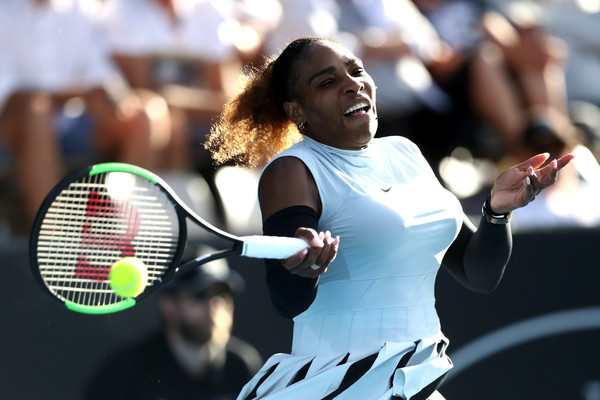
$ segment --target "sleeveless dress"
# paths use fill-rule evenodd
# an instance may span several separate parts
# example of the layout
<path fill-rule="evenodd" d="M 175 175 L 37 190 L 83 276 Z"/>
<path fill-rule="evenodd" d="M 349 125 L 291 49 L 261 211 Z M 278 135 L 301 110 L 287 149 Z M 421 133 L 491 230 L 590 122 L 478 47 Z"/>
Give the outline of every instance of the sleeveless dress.
<path fill-rule="evenodd" d="M 435 308 L 434 283 L 444 254 L 459 232 L 463 218 L 461 205 L 455 196 L 443 188 L 415 144 L 402 137 L 375 138 L 365 150 L 344 150 L 328 146 L 306 137 L 276 157 L 297 157 L 306 165 L 314 177 L 322 202 L 322 212 L 319 222 L 319 231 L 329 230 L 340 237 L 339 252 L 326 273 L 320 276 L 316 298 L 307 310 L 294 318 L 292 354 L 277 354 L 268 359 L 261 370 L 243 389 L 237 400 L 256 399 L 386 399 L 399 398 L 408 399 L 451 369 L 452 364 L 445 352 L 448 341 L 441 332 L 439 319 Z"/>

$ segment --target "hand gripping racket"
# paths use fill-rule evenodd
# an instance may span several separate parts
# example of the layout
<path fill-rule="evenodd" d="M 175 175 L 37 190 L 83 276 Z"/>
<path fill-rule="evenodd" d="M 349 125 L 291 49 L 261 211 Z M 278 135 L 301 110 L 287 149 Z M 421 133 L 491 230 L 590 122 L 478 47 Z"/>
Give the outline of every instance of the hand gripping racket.
<path fill-rule="evenodd" d="M 30 260 L 34 275 L 50 295 L 74 311 L 95 314 L 116 312 L 130 307 L 162 286 L 177 274 L 195 266 L 218 259 L 239 255 L 248 257 L 284 259 L 308 246 L 304 240 L 297 238 L 258 236 L 239 237 L 223 231 L 206 222 L 185 205 L 165 182 L 153 173 L 133 165 L 118 163 L 98 164 L 70 175 L 55 186 L 47 196 L 37 214 L 30 237 Z M 148 271 L 148 282 L 143 292 L 135 298 L 123 298 L 114 293 L 109 282 L 109 270 L 114 263 L 126 257 L 136 257 L 144 262 Z M 180 265 L 187 238 L 186 220 L 191 221 L 226 243 L 224 248 L 203 255 Z"/>

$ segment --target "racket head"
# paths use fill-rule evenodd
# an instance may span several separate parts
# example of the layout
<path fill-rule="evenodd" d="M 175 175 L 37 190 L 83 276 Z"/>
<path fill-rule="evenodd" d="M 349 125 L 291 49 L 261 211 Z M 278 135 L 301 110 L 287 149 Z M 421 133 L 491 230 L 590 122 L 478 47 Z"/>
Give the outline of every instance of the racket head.
<path fill-rule="evenodd" d="M 130 307 L 156 290 L 173 275 L 183 256 L 187 233 L 185 216 L 167 185 L 157 176 L 146 170 L 132 165 L 120 163 L 98 164 L 74 173 L 57 184 L 46 197 L 37 214 L 30 237 L 29 249 L 30 261 L 34 276 L 49 294 L 72 310 L 92 314 L 116 312 Z M 148 282 L 143 292 L 135 298 L 122 298 L 111 290 L 108 273 L 112 264 L 126 257 L 137 257 L 143 261 L 148 271 Z"/>

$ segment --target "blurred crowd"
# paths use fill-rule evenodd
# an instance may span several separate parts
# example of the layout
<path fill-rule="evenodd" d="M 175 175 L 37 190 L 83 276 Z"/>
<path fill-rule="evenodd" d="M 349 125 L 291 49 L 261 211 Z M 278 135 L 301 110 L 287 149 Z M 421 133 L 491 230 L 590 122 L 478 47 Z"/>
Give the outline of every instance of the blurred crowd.
<path fill-rule="evenodd" d="M 233 95 L 239 75 L 250 66 L 257 67 L 294 37 L 308 35 L 336 37 L 363 59 L 378 88 L 379 135 L 405 135 L 418 144 L 443 183 L 461 199 L 467 212 L 476 214 L 498 170 L 539 152 L 551 152 L 551 159 L 568 152 L 577 153 L 576 163 L 561 175 L 560 183 L 540 196 L 532 206 L 515 213 L 513 226 L 533 229 L 561 226 L 597 226 L 600 222 L 600 209 L 595 205 L 600 188 L 600 111 L 600 0 L 2 0 L 0 6 L 0 171 L 7 171 L 0 182 L 2 217 L 7 218 L 12 230 L 27 229 L 45 195 L 67 172 L 91 163 L 113 161 L 136 164 L 168 177 L 202 177 L 222 223 L 227 223 L 227 196 L 220 189 L 216 170 L 202 144 L 225 101 Z M 256 174 L 234 175 L 235 179 L 254 179 Z"/>

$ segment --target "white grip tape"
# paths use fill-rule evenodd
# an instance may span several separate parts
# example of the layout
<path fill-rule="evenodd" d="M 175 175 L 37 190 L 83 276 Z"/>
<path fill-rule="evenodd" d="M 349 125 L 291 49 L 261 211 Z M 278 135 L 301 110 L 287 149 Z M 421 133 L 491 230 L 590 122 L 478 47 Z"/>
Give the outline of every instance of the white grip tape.
<path fill-rule="evenodd" d="M 240 238 L 243 242 L 242 256 L 257 258 L 284 259 L 309 246 L 303 239 L 297 238 L 270 236 L 264 236 L 257 235 L 253 236 L 245 236 Z"/>

